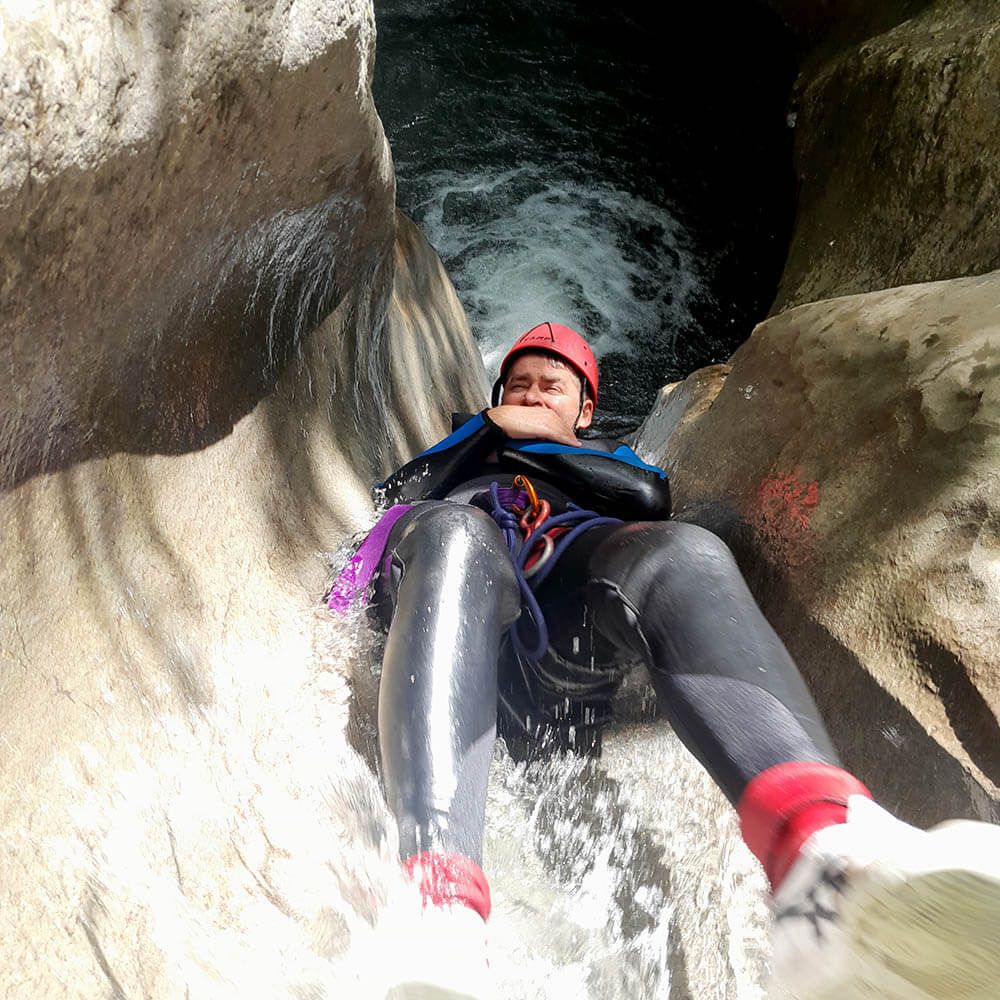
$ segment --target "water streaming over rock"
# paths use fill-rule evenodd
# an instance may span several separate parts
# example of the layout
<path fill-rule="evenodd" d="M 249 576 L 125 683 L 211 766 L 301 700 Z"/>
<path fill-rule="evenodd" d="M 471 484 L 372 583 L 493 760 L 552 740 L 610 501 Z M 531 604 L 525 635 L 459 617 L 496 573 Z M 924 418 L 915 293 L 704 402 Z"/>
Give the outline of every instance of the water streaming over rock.
<path fill-rule="evenodd" d="M 708 10 L 672 9 L 669 30 L 648 22 L 642 8 L 627 1 L 584 8 L 567 0 L 462 3 L 381 1 L 377 9 L 380 46 L 373 89 L 396 162 L 399 204 L 429 233 L 461 295 L 489 369 L 516 334 L 545 318 L 577 325 L 595 340 L 605 386 L 596 425 L 610 434 L 633 428 L 642 420 L 660 386 L 702 365 L 725 360 L 763 314 L 778 280 L 791 201 L 783 97 L 791 78 L 785 57 L 771 50 L 763 61 L 752 54 L 774 49 L 775 25 L 751 2 L 720 20 Z"/>
<path fill-rule="evenodd" d="M 483 865 L 490 879 L 494 907 L 490 921 L 491 973 L 504 1000 L 689 1000 L 762 1000 L 768 952 L 764 876 L 739 837 L 735 812 L 665 724 L 652 719 L 653 695 L 637 668 L 617 701 L 622 724 L 608 735 L 600 761 L 562 756 L 530 764 L 514 763 L 501 742 L 496 747 L 488 796 Z M 322 621 L 328 647 L 338 650 L 339 669 L 348 669 L 352 691 L 352 743 L 374 772 L 377 768 L 375 718 L 381 639 L 357 605 L 346 618 Z M 384 898 L 404 899 L 391 856 L 396 832 L 378 796 L 354 768 L 337 788 L 339 816 L 352 815 L 354 849 L 362 848 L 368 860 L 347 867 L 378 872 Z M 338 967 L 364 969 L 372 952 L 386 946 L 355 917 L 353 927 L 363 927 Z M 391 966 L 391 956 L 379 952 L 378 966 Z M 346 546 L 332 557 L 337 566 L 350 550 Z"/>

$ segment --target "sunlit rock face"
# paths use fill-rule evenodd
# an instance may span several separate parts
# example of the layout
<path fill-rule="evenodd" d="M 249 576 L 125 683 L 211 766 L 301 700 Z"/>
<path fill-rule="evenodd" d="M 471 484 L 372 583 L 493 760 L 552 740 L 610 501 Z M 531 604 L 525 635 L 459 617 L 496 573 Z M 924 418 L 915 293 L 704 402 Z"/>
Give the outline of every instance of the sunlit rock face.
<path fill-rule="evenodd" d="M 793 31 L 801 63 L 787 118 L 794 130 L 799 199 L 788 260 L 771 315 L 731 358 L 731 372 L 706 368 L 664 391 L 636 437 L 643 456 L 668 466 L 677 515 L 713 527 L 731 543 L 760 602 L 806 675 L 845 761 L 892 810 L 923 825 L 951 815 L 1000 816 L 998 633 L 998 427 L 996 302 L 1000 293 L 997 159 L 991 138 L 1000 126 L 995 91 L 1000 23 L 994 4 L 898 0 L 876 5 L 850 0 L 819 4 L 767 0 Z"/>
<path fill-rule="evenodd" d="M 922 825 L 954 815 L 1000 818 L 1000 674 L 1000 560 L 1000 355 L 997 350 L 1000 271 L 985 276 L 912 286 L 803 305 L 763 322 L 732 358 L 732 370 L 706 410 L 666 436 L 654 418 L 637 434 L 640 452 L 669 469 L 677 515 L 715 528 L 730 541 L 758 598 L 805 674 L 845 761 L 890 809 Z"/>
<path fill-rule="evenodd" d="M 992 271 L 1000 266 L 1000 166 L 995 139 L 1000 130 L 996 83 L 1000 70 L 1000 11 L 995 4 L 960 0 L 894 0 L 876 4 L 847 0 L 819 4 L 806 0 L 768 0 L 797 34 L 803 61 L 788 113 L 794 126 L 798 205 L 789 255 L 772 313 L 797 304 L 839 295 Z"/>
<path fill-rule="evenodd" d="M 368 88 L 374 42 L 372 6 L 360 3 L 65 4 L 0 2 L 0 207 L 3 364 L 0 368 L 0 854 L 0 993 L 10 998 L 365 995 L 358 978 L 375 963 L 337 960 L 359 941 L 383 895 L 395 848 L 374 778 L 346 744 L 347 690 L 343 664 L 365 633 L 336 628 L 320 608 L 332 548 L 371 521 L 370 482 L 401 457 L 443 435 L 449 411 L 482 406 L 485 378 L 459 304 L 432 249 L 394 209 L 392 165 Z"/>
<path fill-rule="evenodd" d="M 218 440 L 267 393 L 307 330 L 385 262 L 393 236 L 393 179 L 389 153 L 367 88 L 375 50 L 372 10 L 359 3 L 296 3 L 283 14 L 263 3 L 134 4 L 22 2 L 6 0 L 0 8 L 3 58 L 0 98 L 0 238 L 2 242 L 3 342 L 8 363 L 0 374 L 3 412 L 0 481 L 6 488 L 34 475 L 117 452 L 174 454 Z"/>

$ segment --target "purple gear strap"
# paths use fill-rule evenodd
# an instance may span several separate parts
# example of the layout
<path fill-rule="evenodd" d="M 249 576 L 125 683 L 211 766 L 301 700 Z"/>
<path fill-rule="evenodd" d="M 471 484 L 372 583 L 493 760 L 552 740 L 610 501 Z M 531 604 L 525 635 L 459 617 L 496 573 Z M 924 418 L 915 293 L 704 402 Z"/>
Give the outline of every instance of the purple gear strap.
<path fill-rule="evenodd" d="M 382 560 L 391 530 L 399 519 L 413 508 L 415 504 L 397 504 L 387 510 L 360 544 L 353 556 L 334 581 L 328 599 L 328 609 L 344 615 L 352 602 L 368 588 Z M 528 503 L 527 491 L 514 487 L 500 487 L 498 491 L 502 505 L 508 509 L 513 506 L 525 509 Z"/>
<path fill-rule="evenodd" d="M 398 520 L 413 508 L 413 504 L 397 504 L 386 511 L 358 547 L 353 556 L 334 581 L 328 600 L 328 609 L 344 615 L 352 602 L 367 589 L 373 578 L 384 553 L 390 532 Z"/>
<path fill-rule="evenodd" d="M 529 499 L 527 491 L 516 487 L 499 487 L 498 492 L 500 503 L 503 508 L 509 510 L 515 506 L 523 510 L 527 508 Z"/>

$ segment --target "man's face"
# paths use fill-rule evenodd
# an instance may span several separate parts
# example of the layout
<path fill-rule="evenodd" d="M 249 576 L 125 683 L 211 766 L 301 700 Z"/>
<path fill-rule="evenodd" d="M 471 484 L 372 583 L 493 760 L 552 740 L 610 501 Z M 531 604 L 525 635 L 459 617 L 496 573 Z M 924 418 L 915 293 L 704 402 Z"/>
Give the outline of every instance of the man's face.
<path fill-rule="evenodd" d="M 593 402 L 587 398 L 580 407 L 582 388 L 580 378 L 572 367 L 549 355 L 538 352 L 523 352 L 516 357 L 508 372 L 501 401 L 505 405 L 543 406 L 557 413 L 571 430 L 583 429 L 590 425 L 593 412 Z"/>

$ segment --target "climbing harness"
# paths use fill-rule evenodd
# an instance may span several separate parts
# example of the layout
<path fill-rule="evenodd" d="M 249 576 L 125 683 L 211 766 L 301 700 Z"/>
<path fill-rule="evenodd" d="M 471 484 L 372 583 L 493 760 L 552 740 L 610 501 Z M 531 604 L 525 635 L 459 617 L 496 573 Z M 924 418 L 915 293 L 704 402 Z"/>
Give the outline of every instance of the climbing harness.
<path fill-rule="evenodd" d="M 564 512 L 552 516 L 550 503 L 540 497 L 527 476 L 517 475 L 511 487 L 502 487 L 495 481 L 490 484 L 488 511 L 501 530 L 512 562 L 520 590 L 523 614 L 509 629 L 514 651 L 527 660 L 538 661 L 548 648 L 548 629 L 533 590 L 542 584 L 570 544 L 592 527 L 622 523 L 620 518 L 604 516 L 570 503 Z M 357 597 L 365 592 L 383 562 L 389 535 L 394 524 L 414 506 L 401 503 L 389 509 L 370 532 L 334 582 L 328 597 L 328 607 L 343 615 Z M 520 626 L 526 618 L 534 629 L 534 639 L 526 638 Z"/>
<path fill-rule="evenodd" d="M 496 481 L 490 484 L 491 515 L 501 530 L 513 564 L 522 599 L 522 616 L 510 628 L 511 643 L 517 653 L 526 659 L 536 661 L 543 656 L 548 646 L 548 630 L 540 607 L 533 590 L 542 584 L 570 544 L 587 530 L 600 525 L 620 524 L 622 519 L 604 516 L 570 503 L 567 511 L 553 516 L 548 502 L 539 498 L 533 484 L 526 476 L 517 475 L 513 487 L 500 487 Z M 534 631 L 533 642 L 522 634 L 521 621 L 529 618 Z"/>

